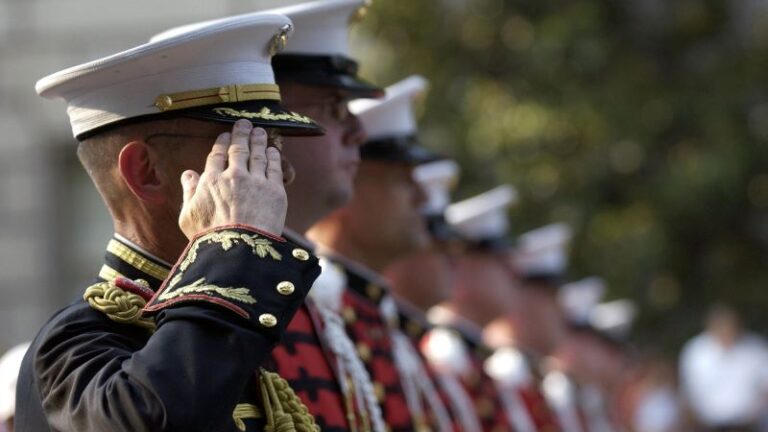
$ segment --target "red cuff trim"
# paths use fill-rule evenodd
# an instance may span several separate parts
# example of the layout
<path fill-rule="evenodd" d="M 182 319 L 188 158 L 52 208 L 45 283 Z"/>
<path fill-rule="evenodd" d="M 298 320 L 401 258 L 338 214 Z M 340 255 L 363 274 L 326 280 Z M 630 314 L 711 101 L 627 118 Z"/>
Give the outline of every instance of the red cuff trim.
<path fill-rule="evenodd" d="M 246 319 L 250 319 L 250 314 L 238 306 L 228 301 L 219 298 L 206 295 L 196 294 L 189 294 L 187 295 L 149 306 L 144 306 L 143 311 L 154 312 L 177 303 L 192 300 L 213 303 L 227 308 Z"/>
<path fill-rule="evenodd" d="M 166 290 L 167 286 L 171 279 L 170 275 L 174 275 L 177 271 L 178 267 L 188 254 L 190 249 L 197 239 L 211 232 L 229 229 L 241 229 L 253 232 L 284 243 L 288 241 L 282 237 L 277 236 L 249 225 L 241 224 L 219 226 L 199 233 L 194 236 L 187 245 L 183 252 L 179 257 L 169 273 L 169 277 L 164 280 L 161 286 L 148 301 L 147 305 L 152 303 Z M 248 319 L 249 315 L 245 310 L 225 300 L 214 297 L 202 295 L 188 295 L 181 298 L 175 299 L 149 306 L 145 306 L 142 310 L 149 311 L 155 311 L 164 306 L 173 304 L 182 300 L 191 299 L 206 301 L 210 301 L 225 307 Z"/>
<path fill-rule="evenodd" d="M 287 240 L 281 236 L 265 231 L 250 225 L 244 224 L 231 224 L 229 225 L 225 225 L 217 226 L 207 230 L 198 233 L 193 236 L 189 243 L 192 244 L 198 238 L 212 232 L 235 228 L 238 229 L 242 229 L 256 233 L 277 241 L 285 243 Z M 186 249 L 185 252 L 182 256 L 186 255 Z"/>

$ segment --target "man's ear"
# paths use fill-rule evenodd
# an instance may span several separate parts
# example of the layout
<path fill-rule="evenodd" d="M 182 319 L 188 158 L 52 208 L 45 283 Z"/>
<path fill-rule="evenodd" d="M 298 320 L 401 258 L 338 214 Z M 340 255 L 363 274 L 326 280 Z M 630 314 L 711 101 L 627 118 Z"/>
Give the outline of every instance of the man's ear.
<path fill-rule="evenodd" d="M 149 149 L 149 147 L 144 141 L 132 141 L 125 145 L 120 152 L 118 164 L 121 177 L 127 186 L 136 197 L 145 202 L 153 204 L 164 204 L 167 200 L 167 191 L 163 184 L 162 177 L 159 176 L 157 163 Z"/>

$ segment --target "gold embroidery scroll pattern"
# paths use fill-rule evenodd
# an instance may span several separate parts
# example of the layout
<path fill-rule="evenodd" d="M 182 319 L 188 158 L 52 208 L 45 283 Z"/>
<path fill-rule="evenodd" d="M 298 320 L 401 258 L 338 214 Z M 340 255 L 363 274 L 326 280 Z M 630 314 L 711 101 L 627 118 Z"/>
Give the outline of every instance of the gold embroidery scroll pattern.
<path fill-rule="evenodd" d="M 190 294 L 204 294 L 208 295 L 215 294 L 225 298 L 247 304 L 254 304 L 258 301 L 250 295 L 247 288 L 220 287 L 220 286 L 205 283 L 205 278 L 201 278 L 191 284 L 183 287 L 171 290 L 167 290 L 159 296 L 159 300 L 164 301 Z"/>
<path fill-rule="evenodd" d="M 235 408 L 232 415 L 234 421 L 237 428 L 241 431 L 246 431 L 246 426 L 243 419 L 258 419 L 263 417 L 262 413 L 258 406 L 250 404 L 238 404 Z"/>
<path fill-rule="evenodd" d="M 242 118 L 267 120 L 274 121 L 294 121 L 307 124 L 312 124 L 315 122 L 308 117 L 294 112 L 286 113 L 273 113 L 270 109 L 265 107 L 256 112 L 235 109 L 227 107 L 218 107 L 211 110 L 220 115 Z"/>
<path fill-rule="evenodd" d="M 126 291 L 119 287 L 113 282 L 102 282 L 93 285 L 86 289 L 83 298 L 94 309 L 105 314 L 110 320 L 123 324 L 136 325 L 151 330 L 155 330 L 155 322 L 151 319 L 142 317 L 141 313 L 146 301 L 139 295 Z M 148 286 L 144 280 L 136 280 L 137 283 Z"/>
<path fill-rule="evenodd" d="M 316 423 L 313 416 L 309 413 L 308 409 L 295 393 L 286 380 L 275 373 L 260 369 L 260 386 L 267 423 L 265 430 L 269 432 L 320 432 L 320 428 Z"/>

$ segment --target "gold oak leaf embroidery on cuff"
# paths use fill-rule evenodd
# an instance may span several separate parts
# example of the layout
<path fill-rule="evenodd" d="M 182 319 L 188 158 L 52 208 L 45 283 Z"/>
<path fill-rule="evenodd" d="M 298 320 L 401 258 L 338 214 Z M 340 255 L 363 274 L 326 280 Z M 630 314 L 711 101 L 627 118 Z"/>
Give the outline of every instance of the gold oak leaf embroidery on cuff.
<path fill-rule="evenodd" d="M 242 244 L 249 246 L 253 254 L 261 258 L 269 257 L 277 261 L 282 261 L 282 256 L 272 245 L 271 241 L 254 234 L 242 233 L 229 230 L 222 230 L 208 233 L 196 239 L 189 249 L 185 257 L 178 265 L 178 272 L 172 277 L 164 291 L 159 295 L 158 300 L 162 302 L 192 294 L 200 295 L 201 294 L 213 297 L 219 296 L 226 299 L 240 302 L 246 304 L 254 304 L 258 301 L 251 296 L 248 289 L 244 287 L 223 287 L 213 284 L 207 283 L 204 277 L 197 280 L 191 284 L 176 288 L 181 281 L 186 270 L 196 261 L 200 245 L 214 243 L 220 245 L 223 251 L 230 251 L 235 245 Z"/>
<path fill-rule="evenodd" d="M 159 296 L 159 300 L 164 301 L 189 294 L 204 294 L 208 295 L 215 294 L 225 298 L 247 304 L 254 304 L 258 301 L 250 295 L 247 288 L 220 287 L 220 286 L 205 283 L 205 278 L 201 278 L 191 284 L 171 291 L 167 290 Z"/>
<path fill-rule="evenodd" d="M 262 238 L 257 235 L 252 235 L 225 230 L 226 231 L 218 231 L 209 233 L 198 238 L 189 250 L 186 257 L 179 265 L 179 270 L 184 271 L 196 260 L 199 247 L 205 242 L 210 243 L 219 243 L 224 251 L 229 251 L 233 246 L 242 242 L 251 247 L 253 253 L 261 258 L 265 258 L 269 256 L 273 259 L 278 261 L 282 260 L 282 255 L 274 248 L 269 240 Z"/>

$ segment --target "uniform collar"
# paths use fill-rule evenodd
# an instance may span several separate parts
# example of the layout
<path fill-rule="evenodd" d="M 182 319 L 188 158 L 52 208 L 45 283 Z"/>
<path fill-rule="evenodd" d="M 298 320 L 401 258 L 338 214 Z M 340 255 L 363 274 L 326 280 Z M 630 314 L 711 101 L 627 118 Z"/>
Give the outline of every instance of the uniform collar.
<path fill-rule="evenodd" d="M 402 331 L 412 339 L 417 341 L 421 340 L 426 333 L 433 327 L 429 322 L 425 313 L 409 302 L 401 298 L 396 298 L 400 330 Z"/>
<path fill-rule="evenodd" d="M 101 281 L 114 281 L 118 276 L 133 280 L 141 279 L 147 282 L 152 290 L 156 291 L 170 272 L 171 264 L 155 256 L 116 233 L 108 244 L 106 250 L 104 262 L 98 276 Z"/>
<path fill-rule="evenodd" d="M 482 327 L 452 310 L 442 305 L 435 305 L 427 313 L 427 319 L 433 326 L 447 328 L 452 330 L 459 334 L 469 349 L 482 358 L 487 358 L 493 351 L 485 345 L 482 339 Z"/>
<path fill-rule="evenodd" d="M 380 274 L 361 263 L 339 254 L 322 244 L 317 244 L 317 251 L 318 254 L 341 266 L 344 270 L 347 281 L 347 288 L 358 295 L 366 299 L 374 304 L 379 305 L 390 293 L 390 289 L 388 283 Z"/>

